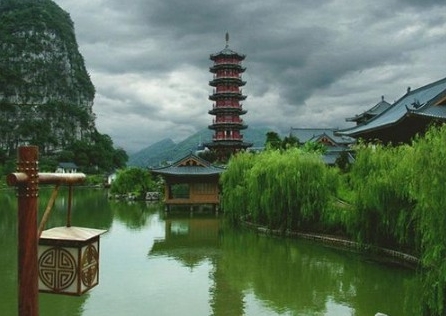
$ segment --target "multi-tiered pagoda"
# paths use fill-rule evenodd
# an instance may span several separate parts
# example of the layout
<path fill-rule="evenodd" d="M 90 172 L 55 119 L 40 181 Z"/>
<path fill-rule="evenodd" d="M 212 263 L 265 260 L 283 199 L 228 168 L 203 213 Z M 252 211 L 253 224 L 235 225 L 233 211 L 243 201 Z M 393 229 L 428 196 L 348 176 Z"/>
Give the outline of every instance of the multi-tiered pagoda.
<path fill-rule="evenodd" d="M 223 50 L 215 54 L 210 55 L 210 58 L 214 63 L 210 70 L 214 76 L 213 80 L 209 82 L 210 86 L 214 87 L 213 94 L 208 97 L 213 101 L 213 108 L 208 113 L 215 116 L 211 125 L 209 125 L 209 129 L 214 130 L 213 141 L 204 145 L 216 153 L 218 159 L 223 160 L 227 159 L 231 155 L 241 150 L 252 146 L 252 143 L 243 142 L 242 130 L 247 128 L 240 116 L 248 112 L 243 109 L 241 101 L 245 100 L 246 96 L 242 94 L 241 87 L 247 83 L 242 80 L 241 74 L 247 69 L 242 67 L 242 62 L 245 58 L 245 55 L 241 55 L 228 48 L 228 43 L 229 37 L 226 32 L 226 45 Z"/>

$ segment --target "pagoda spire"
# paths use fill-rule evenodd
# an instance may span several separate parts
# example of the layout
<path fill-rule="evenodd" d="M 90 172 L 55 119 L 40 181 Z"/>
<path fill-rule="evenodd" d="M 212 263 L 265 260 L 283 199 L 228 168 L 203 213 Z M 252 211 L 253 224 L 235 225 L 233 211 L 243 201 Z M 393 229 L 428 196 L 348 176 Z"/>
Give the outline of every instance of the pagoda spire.
<path fill-rule="evenodd" d="M 226 42 L 226 46 L 224 47 L 228 48 L 229 44 L 228 45 L 229 41 L 229 34 L 230 33 L 226 32 L 225 37 Z"/>

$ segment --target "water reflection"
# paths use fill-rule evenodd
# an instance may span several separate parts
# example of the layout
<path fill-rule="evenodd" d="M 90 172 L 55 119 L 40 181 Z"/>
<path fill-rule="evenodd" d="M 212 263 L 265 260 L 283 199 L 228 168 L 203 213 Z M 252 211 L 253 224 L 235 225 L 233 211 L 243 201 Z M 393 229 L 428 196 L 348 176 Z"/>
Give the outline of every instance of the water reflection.
<path fill-rule="evenodd" d="M 413 299 L 417 284 L 412 271 L 380 265 L 355 254 L 316 245 L 311 242 L 299 240 L 280 239 L 257 235 L 248 231 L 225 228 L 220 220 L 215 218 L 180 218 L 165 218 L 165 234 L 164 239 L 156 241 L 149 255 L 153 256 L 162 255 L 173 258 L 188 267 L 193 268 L 205 260 L 210 260 L 213 266 L 210 276 L 213 283 L 209 290 L 211 295 L 210 304 L 214 315 L 243 315 L 252 303 L 248 293 L 254 294 L 254 299 L 260 301 L 270 312 L 280 314 L 284 313 L 308 315 L 319 315 L 332 314 L 336 309 L 340 314 L 373 315 L 379 311 L 392 315 L 416 315 L 416 305 Z"/>
<path fill-rule="evenodd" d="M 118 201 L 110 200 L 108 204 L 113 215 L 114 215 L 114 219 L 124 223 L 126 227 L 132 230 L 139 230 L 146 226 L 151 215 L 160 211 L 161 207 L 158 203 L 148 202 L 139 202 L 131 201 L 127 202 L 123 201 Z"/>
<path fill-rule="evenodd" d="M 384 266 L 357 255 L 300 240 L 283 239 L 263 236 L 244 230 L 235 230 L 226 226 L 221 218 L 211 214 L 165 214 L 157 204 L 143 203 L 127 203 L 108 201 L 106 192 L 98 190 L 76 189 L 73 207 L 73 225 L 109 230 L 101 239 L 100 281 L 98 286 L 86 295 L 79 297 L 39 294 L 41 316 L 60 315 L 178 315 L 374 315 L 378 311 L 391 315 L 419 315 L 412 310 L 417 307 L 418 284 L 413 271 Z M 0 194 L 0 244 L 3 254 L 0 258 L 0 282 L 3 286 L 0 307 L 8 315 L 17 315 L 17 262 L 16 197 L 11 193 Z M 47 227 L 65 225 L 67 204 L 66 193 L 62 189 Z M 49 189 L 40 191 L 40 210 L 44 209 L 51 193 Z"/>
<path fill-rule="evenodd" d="M 251 289 L 257 297 L 267 304 L 269 308 L 278 313 L 286 311 L 299 314 L 322 315 L 329 312 L 327 308 L 328 304 L 347 308 L 355 311 L 355 315 L 373 315 L 379 311 L 392 315 L 402 315 L 405 304 L 405 295 L 401 292 L 414 282 L 413 273 L 409 271 L 384 267 L 373 263 L 365 262 L 362 257 L 313 244 L 306 241 L 276 239 L 245 232 L 234 232 L 229 230 L 225 235 L 223 241 L 223 249 L 225 256 L 221 258 L 219 265 L 222 274 L 235 286 L 241 291 L 247 291 Z M 410 315 L 411 306 L 408 306 L 406 315 Z"/>
<path fill-rule="evenodd" d="M 185 217 L 188 215 L 179 215 L 173 216 L 169 215 L 164 218 L 165 224 L 165 236 L 161 239 L 155 240 L 149 255 L 154 256 L 166 256 L 171 257 L 177 260 L 187 267 L 192 268 L 200 264 L 203 260 L 210 259 L 215 259 L 220 253 L 220 244 L 221 220 L 213 216 L 206 215 L 197 217 Z"/>

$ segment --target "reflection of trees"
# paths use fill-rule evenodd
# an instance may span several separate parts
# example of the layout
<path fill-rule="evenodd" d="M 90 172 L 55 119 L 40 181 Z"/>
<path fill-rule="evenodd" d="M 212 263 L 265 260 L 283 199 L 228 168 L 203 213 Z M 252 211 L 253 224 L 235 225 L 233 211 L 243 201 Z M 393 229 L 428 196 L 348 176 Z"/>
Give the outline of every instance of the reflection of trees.
<path fill-rule="evenodd" d="M 118 220 L 126 225 L 130 229 L 134 229 L 138 230 L 145 226 L 149 217 L 153 214 L 157 212 L 162 209 L 160 204 L 141 201 L 133 201 L 129 202 L 123 201 L 109 201 L 109 206 L 111 210 L 114 215 L 115 220 Z"/>
<path fill-rule="evenodd" d="M 211 299 L 210 304 L 214 315 L 243 315 L 243 294 L 232 283 L 228 281 L 226 276 L 219 267 L 222 255 L 221 248 L 222 233 L 221 220 L 213 215 L 194 215 L 194 219 L 182 214 L 169 215 L 165 219 L 165 236 L 163 240 L 156 240 L 151 250 L 149 255 L 154 256 L 169 256 L 182 263 L 184 266 L 192 269 L 197 266 L 203 261 L 208 260 L 213 264 L 213 270 L 210 275 L 213 282 L 210 291 Z"/>
<path fill-rule="evenodd" d="M 375 263 L 369 264 L 357 256 L 312 244 L 305 241 L 296 241 L 270 238 L 249 233 L 225 231 L 222 245 L 224 253 L 219 263 L 220 273 L 241 292 L 252 289 L 255 295 L 277 312 L 291 311 L 295 313 L 322 313 L 326 308 L 327 301 L 332 300 L 340 304 L 351 306 L 358 315 L 373 315 L 380 310 L 380 306 L 394 306 L 394 310 L 384 312 L 392 315 L 400 314 L 405 304 L 405 291 L 415 290 L 415 286 L 408 286 L 407 283 L 414 282 L 414 276 L 412 271 L 405 272 L 385 268 Z"/>
<path fill-rule="evenodd" d="M 0 212 L 0 247 L 1 251 L 0 262 L 0 282 L 2 289 L 2 295 L 0 295 L 0 305 L 3 311 L 13 311 L 17 310 L 18 303 L 17 302 L 17 231 L 17 199 L 14 190 L 2 190 L 0 194 L 0 203 L 1 207 Z"/>
<path fill-rule="evenodd" d="M 213 259 L 220 255 L 220 220 L 214 217 L 205 215 L 198 218 L 188 218 L 181 214 L 165 217 L 165 236 L 163 240 L 156 240 L 150 252 L 150 255 L 161 255 L 171 257 L 180 262 L 185 266 L 192 268 L 196 266 L 201 262 L 208 259 L 213 261 Z"/>
<path fill-rule="evenodd" d="M 97 189 L 80 187 L 74 187 L 73 191 L 72 210 L 72 226 L 87 227 L 101 229 L 108 229 L 112 226 L 113 214 L 111 213 L 106 191 Z M 68 206 L 68 191 L 66 187 L 61 187 L 58 194 L 49 220 L 46 226 L 47 228 L 66 225 L 66 217 Z M 42 215 L 46 207 L 54 187 L 50 186 L 39 189 L 39 210 Z"/>
<path fill-rule="evenodd" d="M 222 260 L 214 260 L 214 269 L 212 272 L 211 277 L 213 281 L 213 285 L 210 289 L 211 299 L 210 304 L 213 312 L 212 316 L 227 315 L 232 315 L 236 316 L 240 315 L 244 315 L 244 309 L 243 294 L 227 277 L 222 269 L 220 269 L 220 264 L 218 263 Z"/>

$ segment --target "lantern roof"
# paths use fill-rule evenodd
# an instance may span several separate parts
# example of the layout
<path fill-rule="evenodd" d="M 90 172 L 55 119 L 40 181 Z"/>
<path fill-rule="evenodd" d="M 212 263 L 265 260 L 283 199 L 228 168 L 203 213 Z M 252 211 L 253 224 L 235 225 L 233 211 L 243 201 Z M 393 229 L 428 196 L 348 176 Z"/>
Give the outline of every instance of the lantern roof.
<path fill-rule="evenodd" d="M 57 227 L 46 230 L 42 232 L 41 239 L 50 240 L 55 240 L 78 241 L 86 241 L 96 237 L 106 232 L 108 230 L 94 229 L 92 228 L 74 227 L 73 226 L 69 227 L 63 226 L 65 227 Z"/>

